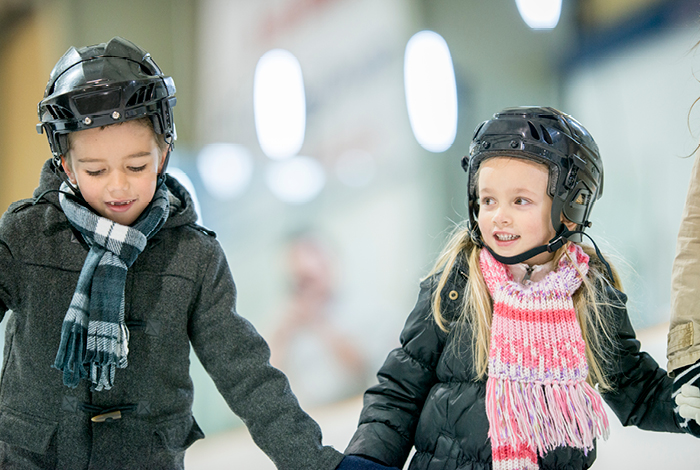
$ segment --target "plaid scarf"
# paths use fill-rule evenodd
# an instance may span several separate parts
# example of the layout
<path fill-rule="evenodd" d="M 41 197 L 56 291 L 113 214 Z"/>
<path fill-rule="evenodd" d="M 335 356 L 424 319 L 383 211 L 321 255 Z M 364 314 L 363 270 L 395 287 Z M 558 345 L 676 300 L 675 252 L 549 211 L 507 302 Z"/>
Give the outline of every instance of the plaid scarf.
<path fill-rule="evenodd" d="M 587 453 L 593 446 L 595 437 L 607 437 L 609 431 L 607 418 L 599 393 L 586 382 L 588 367 L 585 355 L 585 346 L 571 296 L 580 286 L 588 270 L 589 258 L 578 245 L 570 243 L 566 249 L 576 265 L 566 256 L 562 257 L 556 269 L 539 282 L 523 285 L 514 281 L 507 267 L 495 260 L 488 250 L 480 250 L 480 266 L 493 300 L 493 311 L 486 397 L 486 404 L 494 470 L 535 470 L 539 468 L 537 457 L 557 447 L 566 446 L 581 448 Z"/>
<path fill-rule="evenodd" d="M 147 240 L 163 226 L 169 214 L 169 203 L 168 190 L 163 186 L 157 190 L 151 203 L 132 226 L 125 226 L 98 215 L 76 201 L 73 192 L 64 181 L 60 187 L 59 202 L 69 222 L 80 232 L 90 248 L 82 268 L 74 294 L 62 325 L 61 341 L 53 367 L 63 371 L 63 384 L 75 389 L 81 379 L 89 377 L 96 391 L 109 390 L 114 383 L 115 369 L 127 367 L 128 341 L 129 333 L 124 321 L 124 293 L 127 271 L 146 246 Z M 89 364 L 89 374 L 86 368 Z"/>

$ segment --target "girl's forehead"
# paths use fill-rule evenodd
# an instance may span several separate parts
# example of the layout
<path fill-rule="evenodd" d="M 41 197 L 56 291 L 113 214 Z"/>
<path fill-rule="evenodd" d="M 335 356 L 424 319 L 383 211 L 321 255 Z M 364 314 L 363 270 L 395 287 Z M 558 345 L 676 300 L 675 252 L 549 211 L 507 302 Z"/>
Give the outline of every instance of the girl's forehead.
<path fill-rule="evenodd" d="M 549 175 L 549 170 L 547 166 L 538 162 L 522 158 L 506 157 L 492 157 L 481 164 L 479 168 L 478 183 L 478 188 L 491 190 L 498 189 L 506 189 L 529 190 L 536 193 L 546 193 Z"/>
<path fill-rule="evenodd" d="M 545 164 L 526 158 L 520 158 L 509 156 L 497 156 L 486 159 L 479 165 L 479 171 L 485 168 L 489 168 L 496 171 L 539 171 L 548 174 L 550 169 Z"/>

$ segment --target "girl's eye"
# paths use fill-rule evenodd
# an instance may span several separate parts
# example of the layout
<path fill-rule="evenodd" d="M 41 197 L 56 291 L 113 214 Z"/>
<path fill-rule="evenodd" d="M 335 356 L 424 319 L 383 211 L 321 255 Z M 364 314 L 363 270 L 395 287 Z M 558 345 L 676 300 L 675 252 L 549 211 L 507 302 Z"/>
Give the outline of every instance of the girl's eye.
<path fill-rule="evenodd" d="M 102 171 L 104 170 L 95 170 L 97 171 L 86 170 L 86 172 L 88 175 L 89 176 L 97 176 L 104 172 Z"/>
<path fill-rule="evenodd" d="M 524 198 L 520 198 L 520 197 L 515 199 L 515 204 L 518 205 L 525 205 L 530 203 L 530 201 Z"/>
<path fill-rule="evenodd" d="M 484 206 L 493 204 L 493 198 L 489 197 L 481 197 L 478 204 Z"/>
<path fill-rule="evenodd" d="M 134 172 L 140 172 L 146 169 L 147 164 L 145 164 L 139 167 L 129 167 L 130 170 Z"/>

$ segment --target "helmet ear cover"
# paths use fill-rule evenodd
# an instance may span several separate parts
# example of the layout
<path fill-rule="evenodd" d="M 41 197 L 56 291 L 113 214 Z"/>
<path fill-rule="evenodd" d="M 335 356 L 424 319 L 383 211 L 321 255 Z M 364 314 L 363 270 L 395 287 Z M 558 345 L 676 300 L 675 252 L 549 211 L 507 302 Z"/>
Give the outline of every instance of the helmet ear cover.
<path fill-rule="evenodd" d="M 484 160 L 495 157 L 523 158 L 547 165 L 549 172 L 548 194 L 552 197 L 551 224 L 558 235 L 566 229 L 562 222 L 563 218 L 576 224 L 580 232 L 591 225 L 589 219 L 594 202 L 601 196 L 603 184 L 603 167 L 597 146 L 587 130 L 571 117 L 553 108 L 524 107 L 519 108 L 507 108 L 495 114 L 493 119 L 484 122 L 476 128 L 468 156 L 462 158 L 462 167 L 468 174 L 467 191 L 467 202 L 470 228 L 474 239 L 480 239 L 478 228 L 478 200 L 477 189 L 478 169 Z M 580 241 L 581 235 L 574 235 L 573 241 Z"/>

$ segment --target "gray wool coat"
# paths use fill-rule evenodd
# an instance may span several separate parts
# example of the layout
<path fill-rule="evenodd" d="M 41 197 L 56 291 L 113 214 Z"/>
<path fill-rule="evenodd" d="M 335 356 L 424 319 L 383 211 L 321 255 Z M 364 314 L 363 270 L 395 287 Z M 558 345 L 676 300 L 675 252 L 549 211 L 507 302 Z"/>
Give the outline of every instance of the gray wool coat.
<path fill-rule="evenodd" d="M 235 312 L 236 289 L 223 252 L 213 235 L 195 224 L 196 216 L 188 192 L 171 177 L 165 182 L 179 201 L 167 221 L 128 271 L 125 293 L 125 317 L 130 331 L 128 367 L 117 370 L 113 389 L 94 393 L 85 380 L 74 390 L 62 385 L 62 373 L 52 367 L 60 340 L 61 326 L 89 248 L 72 228 L 60 208 L 57 191 L 60 182 L 47 161 L 42 170 L 39 186 L 32 199 L 14 202 L 0 220 L 0 315 L 9 314 L 0 387 L 0 468 L 49 470 L 182 469 L 185 449 L 204 436 L 192 415 L 193 386 L 189 373 L 190 344 L 232 410 L 243 419 L 256 443 L 280 469 L 335 469 L 344 455 L 322 444 L 319 426 L 300 408 L 283 373 L 269 365 L 269 347 L 250 323 Z M 91 417 L 116 409 L 121 412 L 122 418 L 92 423 Z M 241 468 L 235 461 L 230 468 Z"/>

